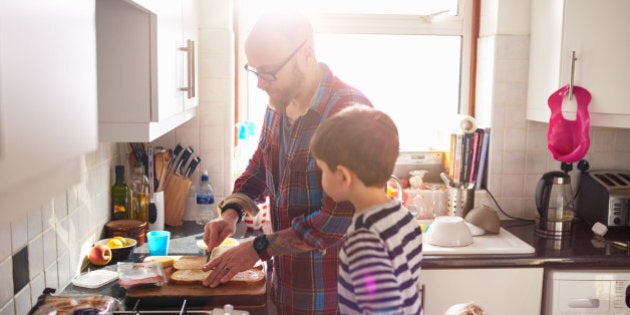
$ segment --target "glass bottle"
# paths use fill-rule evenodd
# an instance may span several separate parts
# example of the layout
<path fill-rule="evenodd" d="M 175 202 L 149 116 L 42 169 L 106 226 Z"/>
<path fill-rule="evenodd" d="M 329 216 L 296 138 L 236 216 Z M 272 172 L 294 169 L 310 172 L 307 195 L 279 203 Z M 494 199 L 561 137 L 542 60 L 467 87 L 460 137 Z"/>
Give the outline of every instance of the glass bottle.
<path fill-rule="evenodd" d="M 141 163 L 136 163 L 131 178 L 131 214 L 130 218 L 133 219 L 145 222 L 149 222 L 149 182 L 147 177 L 144 173 L 144 165 Z"/>
<path fill-rule="evenodd" d="M 125 181 L 125 171 L 123 165 L 117 165 L 115 168 L 115 173 L 116 175 L 114 184 L 111 188 L 111 214 L 112 220 L 125 219 L 129 219 L 130 201 L 130 192 L 128 187 Z"/>

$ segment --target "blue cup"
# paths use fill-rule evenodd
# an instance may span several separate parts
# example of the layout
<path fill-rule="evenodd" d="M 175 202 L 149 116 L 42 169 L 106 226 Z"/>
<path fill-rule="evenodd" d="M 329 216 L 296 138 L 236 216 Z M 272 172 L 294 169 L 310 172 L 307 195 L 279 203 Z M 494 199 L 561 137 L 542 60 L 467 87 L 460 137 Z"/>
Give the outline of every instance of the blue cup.
<path fill-rule="evenodd" d="M 149 252 L 150 256 L 164 256 L 168 255 L 168 251 L 170 236 L 170 231 L 151 231 L 147 233 L 147 240 Z"/>

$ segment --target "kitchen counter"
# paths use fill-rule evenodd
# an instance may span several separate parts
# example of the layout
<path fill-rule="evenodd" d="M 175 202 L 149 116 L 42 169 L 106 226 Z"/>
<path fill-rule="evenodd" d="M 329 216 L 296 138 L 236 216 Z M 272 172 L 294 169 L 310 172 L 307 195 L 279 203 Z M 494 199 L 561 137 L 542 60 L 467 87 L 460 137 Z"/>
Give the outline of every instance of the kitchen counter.
<path fill-rule="evenodd" d="M 427 269 L 436 268 L 472 268 L 531 267 L 584 269 L 593 268 L 627 268 L 630 264 L 630 253 L 624 249 L 594 240 L 590 226 L 583 221 L 579 220 L 574 221 L 573 231 L 570 237 L 561 240 L 549 239 L 536 235 L 533 222 L 507 220 L 502 222 L 502 227 L 535 248 L 535 253 L 520 255 L 497 255 L 423 256 L 423 268 Z M 621 241 L 625 243 L 630 240 L 630 232 L 610 231 L 605 236 L 608 241 Z"/>
<path fill-rule="evenodd" d="M 595 241 L 589 225 L 581 221 L 575 221 L 573 233 L 570 238 L 559 240 L 553 240 L 540 237 L 535 234 L 533 223 L 513 220 L 502 221 L 502 227 L 535 248 L 535 254 L 501 255 L 459 255 L 437 256 L 425 255 L 423 259 L 423 269 L 470 268 L 524 268 L 531 267 L 584 269 L 595 268 L 599 269 L 608 268 L 624 269 L 630 267 L 630 254 L 627 250 L 611 245 Z M 186 222 L 180 227 L 167 227 L 171 232 L 171 242 L 169 246 L 169 255 L 195 255 L 200 253 L 196 243 L 203 235 L 203 227 L 192 222 Z M 71 284 L 65 288 L 64 293 L 95 293 L 108 295 L 123 299 L 126 291 L 114 282 L 97 289 L 84 289 Z M 627 242 L 630 238 L 630 232 L 609 231 L 605 238 L 611 240 Z M 147 245 L 143 244 L 135 249 L 130 261 L 141 261 L 148 254 Z M 251 233 L 247 232 L 244 225 L 239 225 L 235 238 L 245 238 L 261 232 Z M 116 270 L 116 264 L 103 267 L 110 270 Z"/>

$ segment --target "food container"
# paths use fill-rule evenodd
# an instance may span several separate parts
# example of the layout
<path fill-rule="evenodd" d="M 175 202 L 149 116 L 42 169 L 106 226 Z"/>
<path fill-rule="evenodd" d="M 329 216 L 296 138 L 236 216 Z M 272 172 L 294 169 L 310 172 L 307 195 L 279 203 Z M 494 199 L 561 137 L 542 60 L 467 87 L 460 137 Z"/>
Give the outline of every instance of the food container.
<path fill-rule="evenodd" d="M 462 217 L 454 216 L 441 216 L 436 218 L 429 227 L 426 235 L 428 243 L 435 246 L 444 247 L 460 247 L 467 246 L 473 243 L 472 235 L 469 228 Z"/>
<path fill-rule="evenodd" d="M 130 256 L 136 246 L 138 242 L 132 238 L 125 238 L 125 245 L 122 247 L 111 247 L 109 246 L 112 253 L 112 258 L 111 262 L 115 262 L 127 260 Z M 110 238 L 100 240 L 95 243 L 96 244 L 108 245 Z"/>
<path fill-rule="evenodd" d="M 137 241 L 137 245 L 141 245 L 145 243 L 146 239 L 147 223 L 139 220 L 124 219 L 122 220 L 114 220 L 110 221 L 105 225 L 106 231 L 106 237 L 110 238 L 116 236 L 121 236 L 134 239 Z"/>

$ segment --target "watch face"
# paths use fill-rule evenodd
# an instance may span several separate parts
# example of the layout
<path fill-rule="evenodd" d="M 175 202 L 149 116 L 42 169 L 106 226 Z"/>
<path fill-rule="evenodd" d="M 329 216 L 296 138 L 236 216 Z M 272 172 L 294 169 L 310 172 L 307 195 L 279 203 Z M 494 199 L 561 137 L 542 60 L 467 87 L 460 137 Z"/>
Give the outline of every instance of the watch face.
<path fill-rule="evenodd" d="M 266 236 L 262 235 L 255 238 L 253 245 L 256 251 L 259 251 L 257 252 L 264 250 L 269 244 L 268 240 L 267 240 Z"/>

